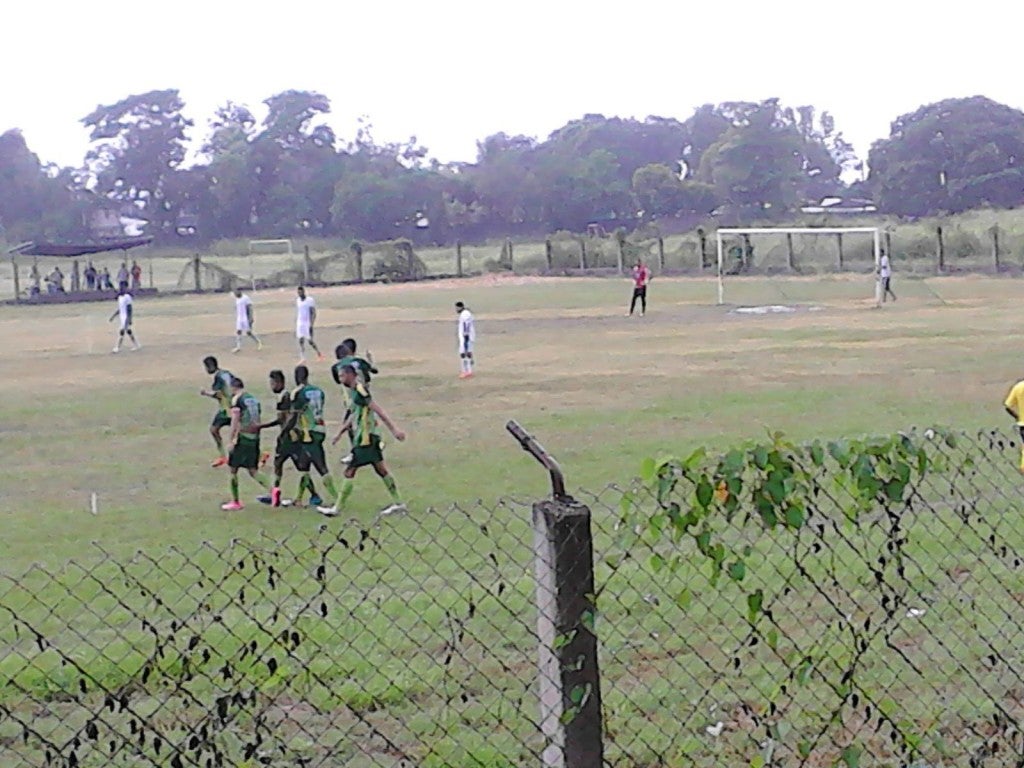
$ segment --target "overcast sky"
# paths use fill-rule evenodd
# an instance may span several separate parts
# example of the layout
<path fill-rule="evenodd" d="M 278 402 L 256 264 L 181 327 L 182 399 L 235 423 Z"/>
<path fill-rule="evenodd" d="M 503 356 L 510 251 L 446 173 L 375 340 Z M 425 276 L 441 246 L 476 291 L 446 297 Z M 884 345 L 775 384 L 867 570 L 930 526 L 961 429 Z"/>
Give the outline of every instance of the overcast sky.
<path fill-rule="evenodd" d="M 518 0 L 511 2 L 300 0 L 293 2 L 214 0 L 137 1 L 12 0 L 5 6 L 0 48 L 0 132 L 18 126 L 42 160 L 79 165 L 88 143 L 79 120 L 98 105 L 151 89 L 180 88 L 199 138 L 214 108 L 228 99 L 254 106 L 271 94 L 290 88 L 321 91 L 333 101 L 332 123 L 341 139 L 352 138 L 359 115 L 369 116 L 379 140 L 400 140 L 413 134 L 440 160 L 473 160 L 476 140 L 499 131 L 543 137 L 566 122 L 589 112 L 641 118 L 651 114 L 685 119 L 700 103 L 780 97 L 788 105 L 810 104 L 833 113 L 838 127 L 863 155 L 896 116 L 941 98 L 981 94 L 1019 108 L 1024 107 L 1020 45 L 1022 4 L 979 0 L 963 3 L 858 0 L 842 3 L 733 0 L 729 3 L 634 0 L 610 3 L 563 0 Z"/>

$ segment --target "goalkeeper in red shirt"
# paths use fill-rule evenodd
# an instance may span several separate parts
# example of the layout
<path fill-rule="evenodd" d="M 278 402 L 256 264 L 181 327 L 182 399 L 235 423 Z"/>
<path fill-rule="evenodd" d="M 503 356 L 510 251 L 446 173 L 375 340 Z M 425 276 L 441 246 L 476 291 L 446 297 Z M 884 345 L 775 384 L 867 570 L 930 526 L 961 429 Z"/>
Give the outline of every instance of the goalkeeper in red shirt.
<path fill-rule="evenodd" d="M 642 262 L 638 260 L 632 271 L 632 278 L 634 282 L 634 288 L 628 316 L 632 316 L 639 298 L 641 304 L 640 316 L 644 316 L 646 312 L 646 300 L 647 286 L 651 279 L 651 272 Z"/>

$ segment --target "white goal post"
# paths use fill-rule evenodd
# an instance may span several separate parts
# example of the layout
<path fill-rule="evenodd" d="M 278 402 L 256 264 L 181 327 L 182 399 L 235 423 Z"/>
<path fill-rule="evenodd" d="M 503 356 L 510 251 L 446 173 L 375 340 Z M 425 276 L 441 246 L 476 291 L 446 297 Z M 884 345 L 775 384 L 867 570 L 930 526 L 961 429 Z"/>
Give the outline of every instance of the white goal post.
<path fill-rule="evenodd" d="M 286 251 L 290 261 L 294 255 L 292 241 L 291 239 L 261 239 L 248 241 L 248 254 L 250 270 L 250 280 L 255 291 L 255 282 L 253 262 L 254 246 L 286 246 Z M 305 281 L 308 282 L 308 265 L 304 263 L 304 269 Z"/>
<path fill-rule="evenodd" d="M 875 304 L 881 307 L 881 281 L 878 275 L 881 255 L 880 229 L 873 227 L 810 227 L 808 228 L 721 228 L 716 231 L 717 262 L 718 304 L 724 304 L 724 237 L 748 235 L 791 235 L 796 234 L 811 235 L 868 234 L 872 236 L 875 271 Z"/>

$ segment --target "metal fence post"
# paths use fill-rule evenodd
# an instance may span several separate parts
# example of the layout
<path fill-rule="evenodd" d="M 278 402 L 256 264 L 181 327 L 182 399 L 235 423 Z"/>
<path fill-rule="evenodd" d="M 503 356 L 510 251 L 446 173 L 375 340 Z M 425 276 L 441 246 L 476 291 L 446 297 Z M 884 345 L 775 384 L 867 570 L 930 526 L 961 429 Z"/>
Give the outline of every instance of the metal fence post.
<path fill-rule="evenodd" d="M 602 715 L 595 621 L 595 587 L 590 509 L 566 494 L 561 470 L 552 457 L 513 420 L 506 427 L 525 450 L 535 457 L 550 473 L 554 498 L 534 503 L 532 514 L 533 526 L 538 624 L 540 725 L 545 742 L 541 763 L 545 768 L 601 768 L 603 761 Z"/>

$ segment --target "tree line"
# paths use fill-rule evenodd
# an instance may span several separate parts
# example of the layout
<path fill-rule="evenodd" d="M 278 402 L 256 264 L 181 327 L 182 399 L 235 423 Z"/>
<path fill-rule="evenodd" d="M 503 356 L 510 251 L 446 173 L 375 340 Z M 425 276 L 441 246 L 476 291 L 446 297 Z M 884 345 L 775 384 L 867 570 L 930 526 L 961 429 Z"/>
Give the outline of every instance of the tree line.
<path fill-rule="evenodd" d="M 324 121 L 331 108 L 329 98 L 316 92 L 291 90 L 268 97 L 262 121 L 246 105 L 226 103 L 209 121 L 197 155 L 189 156 L 191 121 L 177 89 L 132 95 L 114 104 L 101 105 L 82 119 L 92 142 L 80 168 L 42 164 L 17 128 L 0 135 L 0 234 L 9 242 L 31 239 L 62 240 L 89 237 L 97 211 L 139 217 L 157 240 L 321 236 L 381 240 L 418 234 L 435 242 L 585 229 L 592 221 L 610 227 L 700 220 L 714 213 L 740 221 L 784 219 L 807 203 L 838 195 L 871 198 L 882 213 L 907 217 L 951 213 L 982 206 L 1012 207 L 1024 203 L 1024 112 L 982 97 L 940 101 L 894 119 L 888 136 L 873 143 L 868 158 L 869 176 L 861 178 L 862 164 L 830 114 L 810 106 L 787 107 L 776 99 L 703 105 L 685 120 L 657 117 L 635 120 L 591 114 L 565 124 L 544 140 L 498 133 L 479 141 L 475 163 L 439 163 L 417 141 L 379 142 L 365 121 L 351 140 L 342 141 Z"/>

